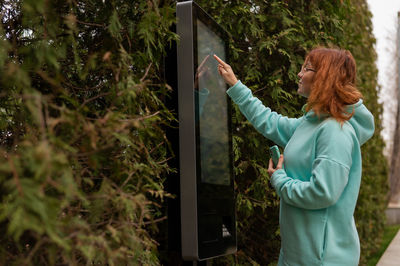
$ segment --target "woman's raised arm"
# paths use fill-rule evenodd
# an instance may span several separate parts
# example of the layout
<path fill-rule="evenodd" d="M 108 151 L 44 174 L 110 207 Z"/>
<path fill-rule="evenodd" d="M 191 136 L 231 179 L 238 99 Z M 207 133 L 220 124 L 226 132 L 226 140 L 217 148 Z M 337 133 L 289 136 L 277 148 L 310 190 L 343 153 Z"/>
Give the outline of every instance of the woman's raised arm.
<path fill-rule="evenodd" d="M 239 81 L 237 79 L 231 67 L 215 55 L 213 56 L 219 63 L 218 70 L 220 74 L 231 87 L 228 89 L 227 93 L 236 104 L 238 105 L 240 110 L 249 121 L 260 133 L 280 146 L 284 148 L 293 134 L 296 128 L 301 122 L 302 118 L 298 119 L 294 118 L 289 118 L 272 111 L 269 107 L 264 106 L 260 100 L 252 95 L 251 90 Z"/>

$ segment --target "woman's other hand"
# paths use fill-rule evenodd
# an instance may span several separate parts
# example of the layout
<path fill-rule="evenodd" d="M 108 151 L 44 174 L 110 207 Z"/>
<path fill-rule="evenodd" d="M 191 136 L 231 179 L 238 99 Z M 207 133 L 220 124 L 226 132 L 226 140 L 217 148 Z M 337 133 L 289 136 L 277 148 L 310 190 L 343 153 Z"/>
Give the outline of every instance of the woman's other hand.
<path fill-rule="evenodd" d="M 218 66 L 218 70 L 219 74 L 223 77 L 224 81 L 230 86 L 231 86 L 235 85 L 238 80 L 237 79 L 230 65 L 229 65 L 223 61 L 217 56 L 214 53 L 214 58 L 218 61 L 219 65 Z"/>
<path fill-rule="evenodd" d="M 276 168 L 273 168 L 273 162 L 271 158 L 269 161 L 269 165 L 268 170 L 267 170 L 270 177 L 271 177 L 276 170 L 281 169 L 282 169 L 283 164 L 284 160 L 284 156 L 281 154 L 277 165 Z"/>

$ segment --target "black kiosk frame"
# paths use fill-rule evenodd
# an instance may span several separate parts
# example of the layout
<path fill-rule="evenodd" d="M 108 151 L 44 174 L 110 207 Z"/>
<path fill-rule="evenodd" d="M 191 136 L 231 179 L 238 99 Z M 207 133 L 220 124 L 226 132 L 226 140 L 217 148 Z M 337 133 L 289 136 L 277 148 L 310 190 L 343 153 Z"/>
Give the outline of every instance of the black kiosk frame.
<path fill-rule="evenodd" d="M 209 31 L 213 39 L 220 43 L 226 55 L 218 55 L 227 61 L 229 35 L 203 10 L 193 1 L 177 2 L 176 14 L 177 18 L 176 32 L 180 37 L 180 41 L 177 47 L 177 77 L 179 116 L 179 158 L 181 237 L 181 248 L 183 260 L 203 260 L 236 252 L 236 227 L 233 164 L 231 118 L 231 103 L 226 93 L 227 85 L 219 80 L 219 87 L 223 92 L 210 92 L 209 99 L 219 98 L 222 104 L 215 103 L 209 107 L 202 105 L 195 79 L 200 64 L 198 56 L 199 50 L 199 31 Z M 207 140 L 203 135 L 210 131 L 206 129 L 202 113 L 221 106 L 221 111 L 226 117 L 225 121 L 219 121 L 223 127 L 221 135 L 223 140 Z M 220 158 L 210 162 L 204 162 L 217 153 L 221 154 Z M 215 60 L 212 55 L 216 51 L 210 51 L 209 58 L 211 66 Z M 209 70 L 218 75 L 216 66 Z M 217 152 L 208 150 L 217 149 L 214 147 L 220 147 Z M 204 168 L 214 168 L 209 171 Z"/>

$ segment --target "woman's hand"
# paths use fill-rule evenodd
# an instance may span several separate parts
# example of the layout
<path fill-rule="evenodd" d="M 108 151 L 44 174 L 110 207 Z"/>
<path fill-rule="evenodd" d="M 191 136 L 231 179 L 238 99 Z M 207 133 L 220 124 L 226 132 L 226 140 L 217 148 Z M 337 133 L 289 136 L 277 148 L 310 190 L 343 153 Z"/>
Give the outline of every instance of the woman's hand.
<path fill-rule="evenodd" d="M 231 86 L 235 85 L 238 80 L 232 70 L 231 66 L 227 64 L 214 54 L 214 58 L 219 62 L 218 69 L 219 74 L 223 77 L 224 81 L 230 86 Z"/>
<path fill-rule="evenodd" d="M 276 168 L 273 168 L 273 162 L 271 158 L 269 161 L 269 165 L 268 170 L 267 170 L 270 177 L 271 177 L 276 170 L 281 169 L 282 169 L 283 161 L 284 163 L 284 158 L 282 154 L 281 154 L 277 165 Z"/>

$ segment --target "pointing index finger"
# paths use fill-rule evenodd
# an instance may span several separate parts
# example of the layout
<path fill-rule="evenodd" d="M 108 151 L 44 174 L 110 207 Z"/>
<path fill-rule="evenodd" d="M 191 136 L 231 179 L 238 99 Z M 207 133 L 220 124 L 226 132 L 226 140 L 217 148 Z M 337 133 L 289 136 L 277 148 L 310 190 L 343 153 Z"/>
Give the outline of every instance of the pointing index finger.
<path fill-rule="evenodd" d="M 214 53 L 214 58 L 221 64 L 222 64 L 224 67 L 228 65 L 216 55 Z"/>

